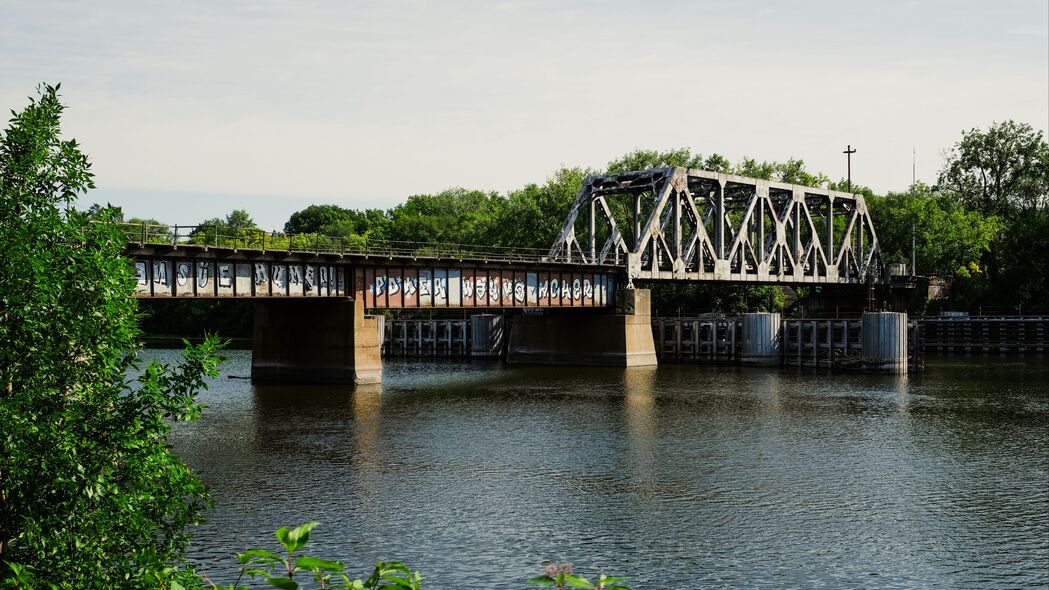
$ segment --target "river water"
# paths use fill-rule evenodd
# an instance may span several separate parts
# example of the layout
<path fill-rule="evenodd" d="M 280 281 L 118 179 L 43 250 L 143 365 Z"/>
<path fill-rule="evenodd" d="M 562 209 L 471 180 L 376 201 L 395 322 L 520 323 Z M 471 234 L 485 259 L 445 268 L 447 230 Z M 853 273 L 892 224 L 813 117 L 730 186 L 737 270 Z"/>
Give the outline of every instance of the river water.
<path fill-rule="evenodd" d="M 275 550 L 274 528 L 317 520 L 309 554 L 346 561 L 354 575 L 365 577 L 374 561 L 397 558 L 423 573 L 425 588 L 519 588 L 547 562 L 572 562 L 578 573 L 626 575 L 634 588 L 1040 588 L 1049 587 L 1049 363 L 1044 359 L 930 359 L 925 373 L 900 377 L 792 370 L 678 365 L 633 369 L 507 368 L 496 362 L 387 361 L 381 388 L 256 387 L 237 377 L 250 373 L 250 352 L 231 351 L 223 373 L 200 398 L 208 406 L 203 419 L 173 432 L 173 447 L 210 484 L 216 503 L 207 523 L 196 531 L 191 554 L 202 572 L 217 581 L 230 581 L 237 568 L 231 553 L 256 546 Z M 162 359 L 175 360 L 175 351 L 154 351 Z"/>

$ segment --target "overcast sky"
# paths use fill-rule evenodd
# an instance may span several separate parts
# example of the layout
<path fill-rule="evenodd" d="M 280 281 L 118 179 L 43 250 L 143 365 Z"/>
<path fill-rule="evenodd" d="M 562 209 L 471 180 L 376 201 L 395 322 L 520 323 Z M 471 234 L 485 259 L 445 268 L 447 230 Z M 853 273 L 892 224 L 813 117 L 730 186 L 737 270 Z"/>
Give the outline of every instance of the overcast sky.
<path fill-rule="evenodd" d="M 1044 131 L 1049 125 L 1049 1 L 1030 1 L 588 2 L 536 1 L 427 2 L 153 2 L 0 0 L 0 104 L 9 110 L 22 108 L 39 81 L 60 82 L 66 103 L 65 133 L 78 138 L 92 158 L 99 188 L 86 200 L 118 203 L 127 213 L 185 225 L 246 207 L 263 227 L 279 228 L 292 212 L 319 201 L 351 207 L 389 207 L 412 195 L 456 186 L 503 191 L 542 181 L 561 165 L 598 167 L 635 148 L 675 148 L 770 160 L 797 158 L 835 178 L 845 177 L 845 144 L 854 145 L 853 179 L 880 192 L 905 189 L 911 181 L 912 146 L 916 149 L 918 179 L 933 181 L 944 152 L 964 130 L 1014 118 Z"/>

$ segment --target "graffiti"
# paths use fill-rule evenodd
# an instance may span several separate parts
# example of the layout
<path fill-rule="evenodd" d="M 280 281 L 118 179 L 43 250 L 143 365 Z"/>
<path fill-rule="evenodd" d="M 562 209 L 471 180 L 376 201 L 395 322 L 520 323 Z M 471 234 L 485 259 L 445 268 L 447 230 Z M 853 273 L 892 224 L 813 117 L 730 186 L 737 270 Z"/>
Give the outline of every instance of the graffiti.
<path fill-rule="evenodd" d="M 475 294 L 478 301 L 483 301 L 486 297 L 487 289 L 486 278 L 476 277 Z"/>
<path fill-rule="evenodd" d="M 176 270 L 176 281 L 179 286 L 185 286 L 192 272 L 189 262 L 178 262 Z"/>
<path fill-rule="evenodd" d="M 525 302 L 525 287 L 524 282 L 520 279 L 515 279 L 513 292 L 515 301 L 520 302 Z"/>
<path fill-rule="evenodd" d="M 474 283 L 472 279 L 468 277 L 464 277 L 462 280 L 462 295 L 464 299 L 472 299 L 474 294 Z"/>
<path fill-rule="evenodd" d="M 153 282 L 156 284 L 168 285 L 168 262 L 153 262 Z"/>
<path fill-rule="evenodd" d="M 197 281 L 198 287 L 203 288 L 207 286 L 210 278 L 210 265 L 206 264 L 198 264 L 197 270 L 198 272 Z"/>
<path fill-rule="evenodd" d="M 218 266 L 218 282 L 220 288 L 232 288 L 233 272 L 232 265 L 227 263 L 220 263 Z"/>
<path fill-rule="evenodd" d="M 268 279 L 267 266 L 263 263 L 257 263 L 254 265 L 255 285 L 258 286 L 262 285 L 269 280 Z"/>
<path fill-rule="evenodd" d="M 330 285 L 330 279 L 329 268 L 322 266 L 319 270 L 319 285 L 324 288 L 328 288 Z"/>
<path fill-rule="evenodd" d="M 302 267 L 298 266 L 289 266 L 288 271 L 289 283 L 293 285 L 299 285 L 303 283 L 303 274 Z"/>
<path fill-rule="evenodd" d="M 370 288 L 370 292 L 375 296 L 380 296 L 385 292 L 386 286 L 386 278 L 383 276 L 376 276 L 373 283 Z"/>
<path fill-rule="evenodd" d="M 586 299 L 592 300 L 594 296 L 594 291 L 593 286 L 590 279 L 584 279 L 583 284 L 583 294 Z"/>
<path fill-rule="evenodd" d="M 135 275 L 138 286 L 144 286 L 148 284 L 146 273 L 146 262 L 134 262 L 135 270 Z"/>
<path fill-rule="evenodd" d="M 575 279 L 572 284 L 572 295 L 571 299 L 577 300 L 577 301 L 581 299 L 582 292 L 581 287 L 581 282 L 579 279 Z"/>
<path fill-rule="evenodd" d="M 279 287 L 283 288 L 286 287 L 287 281 L 287 266 L 272 266 L 272 282 Z"/>
<path fill-rule="evenodd" d="M 549 294 L 551 298 L 557 298 L 560 296 L 559 287 L 560 287 L 558 279 L 552 279 L 550 282 Z"/>

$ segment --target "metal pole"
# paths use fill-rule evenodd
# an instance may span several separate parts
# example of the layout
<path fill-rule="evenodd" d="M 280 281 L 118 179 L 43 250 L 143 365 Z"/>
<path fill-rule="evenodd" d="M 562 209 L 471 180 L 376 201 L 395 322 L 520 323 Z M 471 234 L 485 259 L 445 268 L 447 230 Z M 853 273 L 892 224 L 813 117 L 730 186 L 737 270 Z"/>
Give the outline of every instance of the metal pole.
<path fill-rule="evenodd" d="M 857 151 L 850 146 L 852 145 L 847 145 L 847 149 L 841 153 L 847 154 L 847 172 L 848 192 L 852 193 L 851 184 L 851 155 Z"/>

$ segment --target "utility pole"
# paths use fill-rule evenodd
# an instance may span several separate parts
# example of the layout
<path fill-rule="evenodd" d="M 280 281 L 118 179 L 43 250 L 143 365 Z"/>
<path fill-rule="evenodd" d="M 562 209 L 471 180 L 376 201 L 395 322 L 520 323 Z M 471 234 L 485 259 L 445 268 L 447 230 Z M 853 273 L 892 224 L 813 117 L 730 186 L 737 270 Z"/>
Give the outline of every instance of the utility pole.
<path fill-rule="evenodd" d="M 847 149 L 841 153 L 847 154 L 847 164 L 848 192 L 852 193 L 851 188 L 851 155 L 857 151 L 850 146 L 852 145 L 847 145 Z"/>
<path fill-rule="evenodd" d="M 912 187 L 914 187 L 916 183 L 916 147 L 912 145 Z"/>

